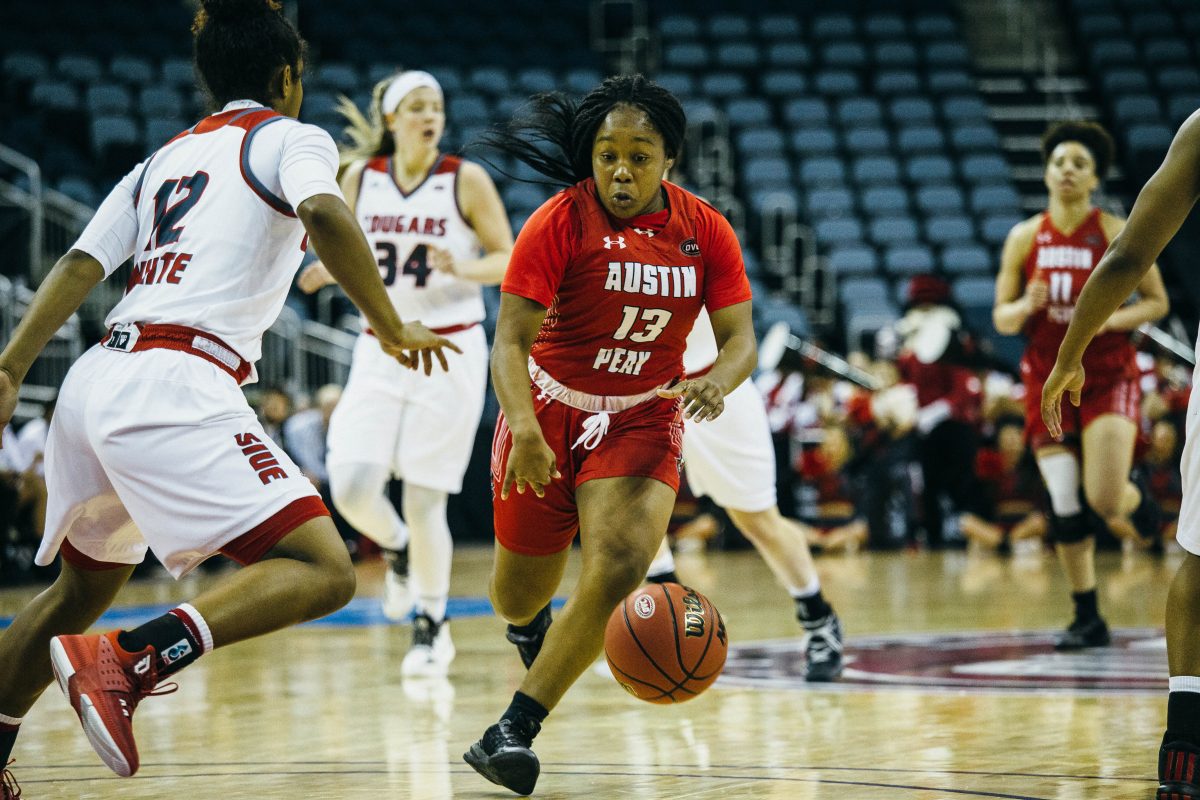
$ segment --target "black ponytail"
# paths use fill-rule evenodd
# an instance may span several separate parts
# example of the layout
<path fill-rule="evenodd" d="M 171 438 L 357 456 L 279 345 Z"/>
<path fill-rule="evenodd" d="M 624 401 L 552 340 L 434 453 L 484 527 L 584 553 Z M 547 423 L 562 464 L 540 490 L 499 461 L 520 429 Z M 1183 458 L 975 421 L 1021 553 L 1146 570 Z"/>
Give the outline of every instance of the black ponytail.
<path fill-rule="evenodd" d="M 237 99 L 251 99 L 266 105 L 279 95 L 276 78 L 282 66 L 290 66 L 297 72 L 306 54 L 306 44 L 292 25 L 282 14 L 278 0 L 200 0 L 200 6 L 193 23 L 195 67 L 204 87 L 217 107 Z"/>
<path fill-rule="evenodd" d="M 643 110 L 663 139 L 667 158 L 676 158 L 682 148 L 686 129 L 686 116 L 678 100 L 670 92 L 639 74 L 608 78 L 577 102 L 561 93 L 545 93 L 532 96 L 526 111 L 483 135 L 477 144 L 506 154 L 528 165 L 549 180 L 532 182 L 559 185 L 570 185 L 592 176 L 592 150 L 595 137 L 606 116 L 616 105 L 627 104 Z"/>

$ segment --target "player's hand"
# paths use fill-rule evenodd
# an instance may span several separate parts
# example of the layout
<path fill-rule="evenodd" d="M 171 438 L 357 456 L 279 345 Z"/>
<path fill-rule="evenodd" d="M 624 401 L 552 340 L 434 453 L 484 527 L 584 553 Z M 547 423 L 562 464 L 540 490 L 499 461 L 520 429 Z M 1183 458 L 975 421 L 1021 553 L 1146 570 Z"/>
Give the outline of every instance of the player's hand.
<path fill-rule="evenodd" d="M 0 369 L 0 431 L 10 422 L 17 406 L 19 385 L 7 370 Z M 0 445 L 2 445 L 2 437 L 0 437 Z"/>
<path fill-rule="evenodd" d="M 528 487 L 540 498 L 544 497 L 546 486 L 554 479 L 561 478 L 561 474 L 556 465 L 555 453 L 546 442 L 540 431 L 526 436 L 513 436 L 513 444 L 508 456 L 505 473 L 501 488 L 501 499 L 505 501 L 514 485 L 519 495 L 523 494 Z"/>
<path fill-rule="evenodd" d="M 453 256 L 448 250 L 434 246 L 427 246 L 426 259 L 427 266 L 435 271 L 450 275 L 455 275 L 455 261 Z"/>
<path fill-rule="evenodd" d="M 386 340 L 376 332 L 383 350 L 398 360 L 402 365 L 411 369 L 421 369 L 427 376 L 432 372 L 435 357 L 444 372 L 449 370 L 445 352 L 447 350 L 462 354 L 461 349 L 447 339 L 432 332 L 419 322 L 411 322 L 401 325 L 399 336 L 394 339 Z"/>
<path fill-rule="evenodd" d="M 658 389 L 657 394 L 664 398 L 681 398 L 685 417 L 695 422 L 716 419 L 724 410 L 724 391 L 718 384 L 705 377 L 692 379 L 686 379 L 665 389 Z"/>
<path fill-rule="evenodd" d="M 1070 402 L 1078 408 L 1081 401 L 1081 393 L 1085 378 L 1084 369 L 1080 363 L 1066 365 L 1057 361 L 1043 388 L 1041 402 L 1041 412 L 1042 418 L 1052 436 L 1056 439 L 1060 439 L 1062 435 L 1061 420 L 1061 402 L 1064 391 L 1069 394 Z"/>
<path fill-rule="evenodd" d="M 1037 277 L 1028 283 L 1025 289 L 1025 297 L 1030 306 L 1031 311 L 1037 311 L 1043 308 L 1048 304 L 1049 298 L 1049 285 L 1044 279 Z"/>
<path fill-rule="evenodd" d="M 334 279 L 322 262 L 318 260 L 308 265 L 301 273 L 297 281 L 297 287 L 306 294 L 312 294 L 327 285 L 335 283 Z"/>

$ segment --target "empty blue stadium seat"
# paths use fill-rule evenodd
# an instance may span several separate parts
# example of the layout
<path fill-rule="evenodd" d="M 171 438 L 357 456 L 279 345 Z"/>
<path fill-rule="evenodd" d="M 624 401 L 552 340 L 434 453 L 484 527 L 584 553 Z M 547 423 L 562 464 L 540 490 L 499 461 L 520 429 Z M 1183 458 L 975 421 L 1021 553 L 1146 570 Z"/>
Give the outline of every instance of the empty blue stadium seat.
<path fill-rule="evenodd" d="M 912 157 L 905 162 L 905 170 L 907 178 L 912 182 L 919 185 L 938 184 L 946 184 L 952 182 L 955 176 L 954 166 L 947 156 L 930 154 Z"/>
<path fill-rule="evenodd" d="M 918 55 L 915 46 L 907 41 L 884 41 L 877 44 L 873 49 L 872 58 L 879 68 L 914 68 L 918 62 Z"/>
<path fill-rule="evenodd" d="M 757 27 L 760 37 L 767 40 L 791 40 L 798 39 L 802 33 L 799 21 L 795 14 L 775 14 L 760 16 Z"/>
<path fill-rule="evenodd" d="M 503 198 L 506 209 L 512 212 L 530 212 L 540 207 L 547 197 L 549 193 L 546 188 L 537 186 L 533 184 L 514 181 L 503 191 Z"/>
<path fill-rule="evenodd" d="M 863 45 L 855 41 L 836 41 L 825 44 L 821 49 L 821 60 L 824 67 L 836 69 L 862 69 L 867 63 L 867 51 Z"/>
<path fill-rule="evenodd" d="M 806 92 L 808 88 L 808 82 L 803 73 L 795 70 L 772 70 L 761 77 L 761 86 L 764 93 L 773 97 L 787 97 L 800 95 Z"/>
<path fill-rule="evenodd" d="M 925 186 L 918 188 L 915 194 L 916 205 L 920 210 L 929 215 L 936 215 L 952 213 L 965 213 L 966 201 L 961 189 L 956 186 L 948 185 L 941 186 Z"/>
<path fill-rule="evenodd" d="M 1162 109 L 1157 97 L 1146 95 L 1128 95 L 1116 98 L 1113 104 L 1113 116 L 1122 126 L 1132 124 L 1157 122 L 1162 116 Z"/>
<path fill-rule="evenodd" d="M 951 128 L 951 140 L 955 148 L 961 151 L 989 151 L 1000 147 L 999 135 L 990 124 L 967 124 Z"/>
<path fill-rule="evenodd" d="M 169 85 L 180 86 L 191 86 L 195 79 L 192 62 L 186 59 L 174 57 L 163 60 L 161 67 L 161 76 L 163 81 Z"/>
<path fill-rule="evenodd" d="M 1116 14 L 1097 13 L 1099 14 L 1088 14 L 1077 17 L 1076 23 L 1079 33 L 1085 40 L 1122 35 L 1125 31 L 1125 24 L 1121 17 Z"/>
<path fill-rule="evenodd" d="M 891 146 L 891 137 L 887 130 L 881 127 L 856 127 L 848 130 L 845 135 L 846 150 L 853 155 L 877 153 L 885 153 L 889 151 Z"/>
<path fill-rule="evenodd" d="M 1122 68 L 1106 71 L 1100 75 L 1100 85 L 1105 95 L 1111 95 L 1148 92 L 1150 88 L 1149 76 L 1144 69 Z"/>
<path fill-rule="evenodd" d="M 767 61 L 772 67 L 789 68 L 804 68 L 810 66 L 812 62 L 812 53 L 807 45 L 792 41 L 780 41 L 770 45 L 767 51 Z"/>
<path fill-rule="evenodd" d="M 97 59 L 87 55 L 79 54 L 67 54 L 59 57 L 56 63 L 56 71 L 60 78 L 76 82 L 91 83 L 98 81 L 103 75 L 103 68 Z"/>
<path fill-rule="evenodd" d="M 79 95 L 73 84 L 61 80 L 44 78 L 34 83 L 30 93 L 30 100 L 34 106 L 56 111 L 74 111 L 80 109 L 80 100 Z"/>
<path fill-rule="evenodd" d="M 951 17 L 944 14 L 921 14 L 914 19 L 912 25 L 914 33 L 920 38 L 927 39 L 950 39 L 960 36 L 957 24 Z"/>
<path fill-rule="evenodd" d="M 811 189 L 806 195 L 805 200 L 807 214 L 813 219 L 847 216 L 853 213 L 855 202 L 854 194 L 848 189 L 838 186 Z"/>
<path fill-rule="evenodd" d="M 889 103 L 889 113 L 892 120 L 899 125 L 911 125 L 915 123 L 932 123 L 935 118 L 935 110 L 932 102 L 924 97 L 897 97 Z"/>
<path fill-rule="evenodd" d="M 97 206 L 100 198 L 94 186 L 85 178 L 78 176 L 66 176 L 57 183 L 57 190 L 77 201 L 93 208 Z"/>
<path fill-rule="evenodd" d="M 760 297 L 761 302 L 755 303 L 755 311 L 759 313 L 763 326 L 769 327 L 780 322 L 786 323 L 790 331 L 796 335 L 811 335 L 811 327 L 804 311 L 793 303 L 781 298 L 767 294 Z"/>
<path fill-rule="evenodd" d="M 1200 91 L 1174 96 L 1169 100 L 1167 114 L 1171 124 L 1177 126 L 1200 107 Z"/>
<path fill-rule="evenodd" d="M 822 94 L 843 97 L 858 95 L 861 91 L 860 80 L 856 73 L 845 70 L 829 70 L 816 73 L 813 83 L 815 90 Z"/>
<path fill-rule="evenodd" d="M 688 97 L 696 93 L 696 82 L 690 73 L 679 71 L 662 72 L 654 78 L 655 82 L 678 97 Z"/>
<path fill-rule="evenodd" d="M 854 275 L 873 274 L 878 271 L 880 263 L 879 257 L 873 248 L 861 245 L 845 245 L 831 249 L 828 256 L 827 263 L 832 272 L 840 276 L 847 275 Z"/>
<path fill-rule="evenodd" d="M 788 101 L 784 106 L 783 112 L 784 120 L 792 127 L 820 127 L 829 125 L 831 121 L 831 113 L 827 102 L 821 98 L 809 97 L 803 97 Z"/>
<path fill-rule="evenodd" d="M 864 190 L 861 195 L 860 202 L 865 213 L 871 216 L 899 216 L 908 213 L 908 195 L 904 189 L 893 186 L 876 186 Z"/>
<path fill-rule="evenodd" d="M 952 297 L 963 307 L 993 307 L 995 298 L 995 283 L 991 278 L 977 277 L 959 277 L 952 285 Z"/>
<path fill-rule="evenodd" d="M 1095 41 L 1090 49 L 1090 58 L 1093 64 L 1101 69 L 1113 67 L 1119 65 L 1134 65 L 1137 61 L 1137 50 L 1131 42 L 1122 38 L 1110 38 Z"/>
<path fill-rule="evenodd" d="M 180 133 L 191 127 L 191 123 L 178 116 L 156 116 L 146 118 L 145 131 L 145 139 L 148 149 L 157 149 Z"/>
<path fill-rule="evenodd" d="M 839 186 L 845 184 L 845 166 L 840 159 L 815 157 L 801 162 L 799 175 L 801 183 L 808 187 L 835 185 Z"/>
<path fill-rule="evenodd" d="M 662 18 L 658 24 L 658 30 L 665 41 L 695 39 L 701 36 L 702 31 L 700 23 L 693 16 L 671 15 Z"/>
<path fill-rule="evenodd" d="M 519 108 L 527 103 L 528 99 L 526 96 L 518 94 L 516 95 L 509 95 L 498 98 L 493 107 L 492 116 L 497 119 L 504 120 L 510 119 L 514 117 Z"/>
<path fill-rule="evenodd" d="M 1174 32 L 1176 24 L 1171 14 L 1161 11 L 1143 11 L 1131 15 L 1127 24 L 1127 32 L 1139 38 L 1168 35 Z"/>
<path fill-rule="evenodd" d="M 791 145 L 794 152 L 804 157 L 834 153 L 838 148 L 838 137 L 832 128 L 807 128 L 795 131 L 791 137 Z"/>
<path fill-rule="evenodd" d="M 141 141 L 141 132 L 133 119 L 123 116 L 103 116 L 92 118 L 90 128 L 93 152 L 98 155 L 103 155 L 110 147 L 125 146 L 131 147 L 139 145 Z"/>
<path fill-rule="evenodd" d="M 977 95 L 963 95 L 944 98 L 941 104 L 943 115 L 948 123 L 961 124 L 967 122 L 983 122 L 989 119 L 987 104 Z"/>
<path fill-rule="evenodd" d="M 852 168 L 852 173 L 856 183 L 863 186 L 884 185 L 893 185 L 900 180 L 900 168 L 896 159 L 889 156 L 866 156 L 854 161 Z"/>
<path fill-rule="evenodd" d="M 897 216 L 895 217 L 883 217 L 870 220 L 869 227 L 870 240 L 882 246 L 905 246 L 917 243 L 920 235 L 917 223 L 910 216 Z"/>
<path fill-rule="evenodd" d="M 729 42 L 718 45 L 716 51 L 716 62 L 718 66 L 729 69 L 751 69 L 757 67 L 762 53 L 759 47 L 749 42 Z"/>
<path fill-rule="evenodd" d="M 429 66 L 426 71 L 430 72 L 439 82 L 447 96 L 451 97 L 460 92 L 467 90 L 467 82 L 462 71 L 450 66 Z M 400 70 L 393 64 L 390 74 L 395 74 Z"/>
<path fill-rule="evenodd" d="M 920 90 L 920 80 L 916 72 L 911 70 L 883 70 L 876 73 L 874 80 L 875 94 L 880 95 L 888 95 L 911 94 Z"/>
<path fill-rule="evenodd" d="M 771 108 L 765 100 L 759 97 L 735 97 L 726 104 L 725 109 L 730 125 L 736 128 L 755 127 L 765 126 L 771 124 Z"/>
<path fill-rule="evenodd" d="M 970 219 L 964 215 L 954 215 L 948 214 L 928 218 L 924 225 L 926 240 L 933 244 L 942 246 L 956 244 L 964 244 L 973 242 L 975 237 L 974 227 Z"/>
<path fill-rule="evenodd" d="M 970 193 L 972 210 L 980 214 L 994 214 L 1018 212 L 1020 208 L 1020 198 L 1015 189 L 1008 185 L 987 185 L 973 188 Z"/>
<path fill-rule="evenodd" d="M 153 82 L 156 78 L 156 71 L 148 59 L 131 55 L 119 55 L 114 57 L 109 66 L 109 73 L 114 79 L 139 86 L 144 86 Z"/>
<path fill-rule="evenodd" d="M 789 185 L 791 180 L 791 167 L 787 160 L 780 158 L 758 158 L 747 161 L 742 170 L 742 180 L 746 186 L 759 189 L 768 187 L 785 186 Z"/>
<path fill-rule="evenodd" d="M 456 125 L 488 124 L 491 120 L 491 113 L 487 101 L 480 95 L 460 93 L 450 97 L 447 102 L 447 117 Z M 306 100 L 306 105 L 312 104 Z"/>
<path fill-rule="evenodd" d="M 929 90 L 936 94 L 945 94 L 963 91 L 973 91 L 975 87 L 973 80 L 968 72 L 964 69 L 932 69 L 928 72 L 926 80 Z"/>
<path fill-rule="evenodd" d="M 900 153 L 912 155 L 922 153 L 942 152 L 946 146 L 945 137 L 940 129 L 932 126 L 915 126 L 900 129 L 897 135 L 897 148 Z"/>
<path fill-rule="evenodd" d="M 85 93 L 84 104 L 89 113 L 96 116 L 109 115 L 126 115 L 132 110 L 133 101 L 131 93 L 125 87 L 115 84 L 97 84 L 89 87 Z"/>
<path fill-rule="evenodd" d="M 930 272 L 935 268 L 935 262 L 932 252 L 928 247 L 920 245 L 904 245 L 889 248 L 884 255 L 884 271 L 893 275 L 911 275 Z"/>
<path fill-rule="evenodd" d="M 750 191 L 750 205 L 755 213 L 762 214 L 777 211 L 785 211 L 798 214 L 800 205 L 795 193 L 791 187 L 777 187 Z"/>
<path fill-rule="evenodd" d="M 739 132 L 736 136 L 737 149 L 744 156 L 759 156 L 782 157 L 785 149 L 785 142 L 782 133 L 774 128 L 749 128 Z"/>
<path fill-rule="evenodd" d="M 553 91 L 557 88 L 558 83 L 554 75 L 549 69 L 539 68 L 526 68 L 520 70 L 516 73 L 514 83 L 517 90 L 529 94 Z"/>
<path fill-rule="evenodd" d="M 49 70 L 49 65 L 46 59 L 39 54 L 31 52 L 11 52 L 6 55 L 0 65 L 0 69 L 6 80 L 14 80 L 29 83 L 48 74 Z"/>
<path fill-rule="evenodd" d="M 865 16 L 863 23 L 863 32 L 868 37 L 878 39 L 905 38 L 908 34 L 907 26 L 903 18 L 898 15 L 882 13 L 873 13 Z"/>
<path fill-rule="evenodd" d="M 814 229 L 818 243 L 822 248 L 830 248 L 838 246 L 855 245 L 861 243 L 863 236 L 862 224 L 856 219 L 843 217 L 819 220 L 815 223 Z"/>
<path fill-rule="evenodd" d="M 179 92 L 172 88 L 164 86 L 156 86 L 143 89 L 139 98 L 138 104 L 139 110 L 148 121 L 156 117 L 169 116 L 182 116 L 184 109 L 184 101 Z"/>
<path fill-rule="evenodd" d="M 838 100 L 835 105 L 836 116 L 843 127 L 849 127 L 867 125 L 876 125 L 882 122 L 883 112 L 880 102 L 872 98 L 855 97 Z"/>
<path fill-rule="evenodd" d="M 972 183 L 1003 183 L 1011 180 L 1011 172 L 1007 162 L 1003 157 L 995 153 L 986 153 L 967 156 L 960 163 L 960 170 L 965 180 Z"/>
<path fill-rule="evenodd" d="M 1156 78 L 1159 88 L 1168 93 L 1193 93 L 1200 92 L 1200 71 L 1193 67 L 1187 66 L 1165 68 L 1158 72 Z"/>
<path fill-rule="evenodd" d="M 730 98 L 747 94 L 747 86 L 745 78 L 737 73 L 728 72 L 707 74 L 701 78 L 700 87 L 700 94 L 715 98 Z"/>
<path fill-rule="evenodd" d="M 1138 158 L 1150 160 L 1156 160 L 1156 156 L 1165 154 L 1174 136 L 1172 129 L 1162 124 L 1134 124 L 1126 130 L 1126 138 L 1127 146 L 1132 155 Z"/>
<path fill-rule="evenodd" d="M 966 45 L 958 41 L 939 41 L 931 44 L 924 49 L 924 56 L 927 65 L 934 68 L 947 67 L 966 67 L 970 62 L 970 54 Z"/>
<path fill-rule="evenodd" d="M 955 274 L 970 273 L 989 273 L 993 270 L 992 258 L 987 248 L 974 244 L 961 244 L 947 247 L 943 250 L 939 259 L 939 266 L 943 272 Z"/>
<path fill-rule="evenodd" d="M 845 305 L 864 300 L 870 302 L 887 304 L 889 300 L 889 293 L 887 281 L 879 277 L 855 277 L 838 282 L 838 296 L 841 303 Z"/>
<path fill-rule="evenodd" d="M 362 85 L 362 79 L 352 64 L 331 62 L 320 65 L 314 70 L 310 80 L 313 86 L 337 91 L 348 94 L 356 91 Z"/>
<path fill-rule="evenodd" d="M 592 90 L 601 83 L 603 76 L 598 70 L 589 68 L 576 68 L 567 71 L 564 77 L 567 91 L 576 94 L 584 94 Z"/>
<path fill-rule="evenodd" d="M 470 88 L 481 93 L 495 97 L 509 94 L 512 88 L 510 79 L 507 70 L 499 67 L 480 67 L 469 71 L 467 78 L 467 83 Z"/>
<path fill-rule="evenodd" d="M 1167 66 L 1189 66 L 1192 61 L 1192 49 L 1180 38 L 1171 37 L 1147 40 L 1142 46 L 1142 57 L 1147 66 L 1153 70 Z"/>
<path fill-rule="evenodd" d="M 980 232 L 982 240 L 989 245 L 998 246 L 1004 242 L 1010 230 L 1024 219 L 1019 213 L 1009 210 L 985 216 L 980 224 Z"/>
<path fill-rule="evenodd" d="M 746 39 L 752 37 L 752 30 L 750 22 L 745 16 L 734 14 L 716 14 L 709 19 L 707 25 L 709 37 L 715 40 Z"/>

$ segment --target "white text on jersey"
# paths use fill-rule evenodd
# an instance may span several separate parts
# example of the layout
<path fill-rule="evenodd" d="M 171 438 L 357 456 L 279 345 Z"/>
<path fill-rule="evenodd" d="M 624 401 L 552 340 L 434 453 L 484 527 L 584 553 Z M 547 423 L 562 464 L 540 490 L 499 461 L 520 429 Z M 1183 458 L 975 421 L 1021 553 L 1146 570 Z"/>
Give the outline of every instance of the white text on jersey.
<path fill-rule="evenodd" d="M 662 266 L 629 262 L 608 262 L 608 272 L 604 288 L 609 291 L 668 297 L 693 297 L 697 295 L 697 279 L 695 266 Z"/>
<path fill-rule="evenodd" d="M 1093 253 L 1091 249 L 1062 245 L 1064 246 L 1043 246 L 1039 248 L 1036 266 L 1040 269 L 1054 268 L 1063 269 L 1091 269 L 1093 265 Z"/>
<path fill-rule="evenodd" d="M 446 235 L 447 220 L 443 218 L 433 218 L 416 216 L 394 215 L 372 215 L 361 220 L 365 233 L 406 233 L 419 234 L 442 237 Z"/>

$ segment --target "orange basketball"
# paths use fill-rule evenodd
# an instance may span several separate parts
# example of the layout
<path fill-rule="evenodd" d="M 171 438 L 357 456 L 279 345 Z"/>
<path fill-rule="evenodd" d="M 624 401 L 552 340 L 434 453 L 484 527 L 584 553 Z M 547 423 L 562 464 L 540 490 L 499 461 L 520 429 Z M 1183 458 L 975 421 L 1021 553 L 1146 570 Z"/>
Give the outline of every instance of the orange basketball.
<path fill-rule="evenodd" d="M 614 610 L 606 626 L 605 649 L 608 664 L 615 679 L 630 694 L 645 701 L 662 704 L 683 702 L 698 696 L 714 682 L 722 671 L 727 656 L 727 637 L 723 619 L 708 599 L 694 589 L 673 583 L 648 585 L 633 592 Z"/>

